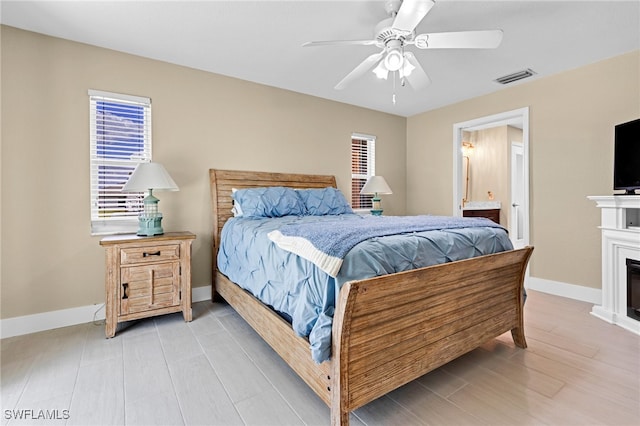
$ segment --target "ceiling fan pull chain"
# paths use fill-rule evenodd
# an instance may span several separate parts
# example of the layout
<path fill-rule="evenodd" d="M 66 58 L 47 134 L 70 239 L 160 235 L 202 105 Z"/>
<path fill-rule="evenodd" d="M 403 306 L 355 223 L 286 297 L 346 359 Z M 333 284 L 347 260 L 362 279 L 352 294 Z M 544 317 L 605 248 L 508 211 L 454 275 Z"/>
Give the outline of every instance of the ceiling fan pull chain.
<path fill-rule="evenodd" d="M 392 101 L 393 105 L 396 105 L 396 76 L 397 78 L 396 72 L 393 72 L 393 90 Z"/>

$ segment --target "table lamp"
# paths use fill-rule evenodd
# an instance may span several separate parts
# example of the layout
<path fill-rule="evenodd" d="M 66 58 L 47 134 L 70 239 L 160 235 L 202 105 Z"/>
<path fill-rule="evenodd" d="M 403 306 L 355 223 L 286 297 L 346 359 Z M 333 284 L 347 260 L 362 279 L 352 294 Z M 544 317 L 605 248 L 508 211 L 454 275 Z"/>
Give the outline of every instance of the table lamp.
<path fill-rule="evenodd" d="M 392 194 L 392 191 L 386 181 L 382 176 L 371 176 L 367 181 L 363 187 L 360 193 L 363 194 L 373 194 L 371 214 L 378 216 L 382 215 L 383 210 L 381 206 L 381 199 L 379 198 L 379 194 Z"/>
<path fill-rule="evenodd" d="M 149 162 L 139 164 L 129 178 L 122 190 L 124 192 L 141 192 L 148 191 L 148 195 L 143 200 L 144 208 L 139 217 L 139 228 L 136 235 L 143 236 L 147 236 L 160 235 L 164 233 L 161 225 L 162 215 L 158 210 L 158 204 L 159 200 L 153 196 L 153 190 L 179 191 L 179 189 L 164 167 L 160 163 Z"/>

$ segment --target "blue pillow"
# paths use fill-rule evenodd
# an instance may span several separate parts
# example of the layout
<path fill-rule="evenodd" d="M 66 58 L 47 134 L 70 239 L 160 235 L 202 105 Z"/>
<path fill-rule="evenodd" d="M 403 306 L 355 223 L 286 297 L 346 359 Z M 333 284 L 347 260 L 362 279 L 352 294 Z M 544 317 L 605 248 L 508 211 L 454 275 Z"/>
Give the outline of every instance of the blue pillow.
<path fill-rule="evenodd" d="M 299 216 L 305 214 L 305 208 L 303 203 L 295 190 L 283 187 L 265 187 L 261 188 L 256 188 L 240 189 L 232 193 L 233 200 L 238 204 L 243 217 L 278 217 L 290 215 L 295 215 Z"/>
<path fill-rule="evenodd" d="M 343 194 L 337 189 L 332 187 L 328 187 L 323 189 L 306 189 L 297 191 L 304 204 L 308 215 L 320 216 L 325 215 L 333 215 L 353 213 L 353 211 Z"/>

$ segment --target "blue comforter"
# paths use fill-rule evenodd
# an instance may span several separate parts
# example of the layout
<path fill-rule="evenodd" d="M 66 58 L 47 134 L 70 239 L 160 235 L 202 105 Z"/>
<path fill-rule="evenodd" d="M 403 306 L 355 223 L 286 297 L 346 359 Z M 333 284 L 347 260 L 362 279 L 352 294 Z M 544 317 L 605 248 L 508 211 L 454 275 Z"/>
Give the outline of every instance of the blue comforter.
<path fill-rule="evenodd" d="M 336 277 L 347 253 L 357 244 L 370 238 L 434 230 L 479 227 L 502 227 L 498 224 L 486 218 L 474 217 L 422 216 L 362 216 L 357 220 L 332 220 L 328 218 L 322 221 L 317 221 L 282 225 L 278 230 L 269 233 L 268 237 L 280 247 L 311 261 L 332 277 Z"/>
<path fill-rule="evenodd" d="M 367 219 L 355 214 L 328 216 L 286 216 L 278 218 L 233 218 L 227 221 L 222 231 L 217 263 L 220 272 L 286 317 L 297 334 L 309 338 L 312 358 L 319 363 L 329 359 L 331 347 L 331 329 L 336 297 L 341 286 L 348 281 L 393 273 L 513 249 L 505 229 L 487 222 L 483 226 L 466 228 L 440 229 L 369 238 L 356 245 L 346 253 L 337 276 L 332 277 L 308 260 L 280 248 L 267 237 L 269 233 L 290 225 L 320 222 L 326 222 L 335 227 L 336 221 L 346 224 L 355 224 Z"/>

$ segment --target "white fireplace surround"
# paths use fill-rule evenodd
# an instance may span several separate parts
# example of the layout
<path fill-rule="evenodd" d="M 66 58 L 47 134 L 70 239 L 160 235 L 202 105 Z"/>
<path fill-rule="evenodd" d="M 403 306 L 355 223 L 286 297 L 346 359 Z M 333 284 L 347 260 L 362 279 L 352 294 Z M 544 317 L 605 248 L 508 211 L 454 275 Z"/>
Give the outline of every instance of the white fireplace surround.
<path fill-rule="evenodd" d="M 617 196 L 590 196 L 586 198 L 596 202 L 601 211 L 602 253 L 602 305 L 595 305 L 591 310 L 592 315 L 640 335 L 640 321 L 627 317 L 627 294 L 626 259 L 632 259 L 640 261 L 640 195 L 621 195 Z"/>

